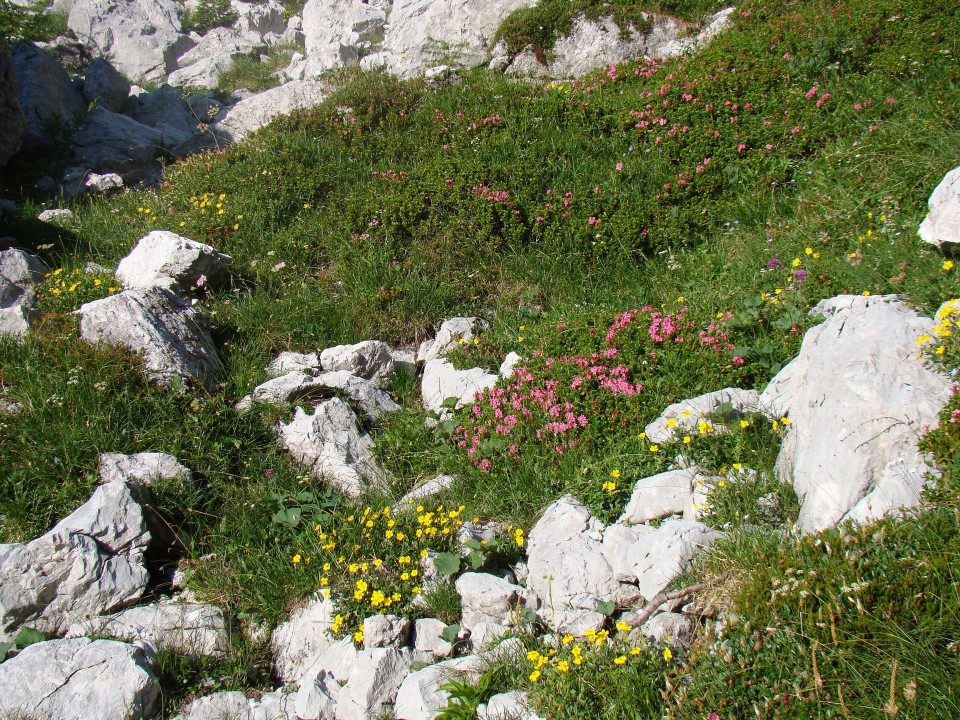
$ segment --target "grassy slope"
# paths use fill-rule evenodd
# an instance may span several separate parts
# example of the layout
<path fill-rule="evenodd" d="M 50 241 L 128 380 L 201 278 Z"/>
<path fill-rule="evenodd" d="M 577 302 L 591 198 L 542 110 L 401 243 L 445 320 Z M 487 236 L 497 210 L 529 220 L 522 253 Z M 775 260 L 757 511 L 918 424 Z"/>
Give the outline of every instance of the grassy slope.
<path fill-rule="evenodd" d="M 279 411 L 238 415 L 230 405 L 263 378 L 261 367 L 282 349 L 310 350 L 372 336 L 412 345 L 452 313 L 483 313 L 494 329 L 457 361 L 495 366 L 509 349 L 526 356 L 536 383 L 571 378 L 547 358 L 600 351 L 616 313 L 644 306 L 685 316 L 684 343 L 659 343 L 647 334 L 648 314 L 617 337 L 618 359 L 644 391 L 625 398 L 592 386 L 567 397 L 590 421 L 561 456 L 530 424 L 518 426 L 519 452 L 487 444 L 472 463 L 444 434 L 424 430 L 411 383 L 398 381 L 394 391 L 409 407 L 376 432 L 380 453 L 396 477 L 388 496 L 365 499 L 375 509 L 433 472 L 453 471 L 461 480 L 443 500 L 466 516 L 493 517 L 528 530 L 540 510 L 564 491 L 574 491 L 605 519 L 617 516 L 632 479 L 663 469 L 679 449 L 651 447 L 637 434 L 668 402 L 727 385 L 761 386 L 797 349 L 811 304 L 838 292 L 902 293 L 928 312 L 957 292 L 956 278 L 914 237 L 929 192 L 958 158 L 958 17 L 940 2 L 754 2 L 743 5 L 736 27 L 695 58 L 665 64 L 629 63 L 566 87 L 537 88 L 478 73 L 438 92 L 378 75 L 349 76 L 327 105 L 280 122 L 227 153 L 190 159 L 169 170 L 160 189 L 77 204 L 77 225 L 61 232 L 27 220 L 37 209 L 29 203 L 9 233 L 34 246 L 71 281 L 42 293 L 48 319 L 26 344 L 0 344 L 1 385 L 25 410 L 0 428 L 2 539 L 21 540 L 42 531 L 90 494 L 99 451 L 167 451 L 197 472 L 197 487 L 161 487 L 158 503 L 195 560 L 194 585 L 238 614 L 278 620 L 294 599 L 317 587 L 324 561 L 334 592 L 346 591 L 347 631 L 372 609 L 349 600 L 353 577 L 342 567 L 369 555 L 389 561 L 425 546 L 443 550 L 447 535 L 370 548 L 351 506 L 324 492 L 276 448 L 271 429 Z M 782 538 L 779 522 L 749 520 L 757 496 L 780 491 L 788 521 L 794 501 L 768 478 L 779 435 L 758 422 L 726 439 L 695 435 L 687 451 L 717 470 L 738 462 L 761 470 L 761 482 L 715 495 L 715 524 L 735 531 L 699 573 L 735 572 L 725 596 L 750 623 L 734 628 L 721 655 L 695 648 L 692 681 L 683 658 L 646 657 L 620 666 L 599 655 L 578 674 L 547 673 L 533 683 L 523 668 L 499 672 L 529 686 L 544 708 L 556 703 L 578 717 L 705 717 L 754 717 L 753 706 L 772 717 L 881 717 L 897 662 L 900 717 L 948 717 L 955 712 L 957 601 L 949 559 L 956 556 L 955 494 L 941 493 L 931 514 L 917 523 L 887 523 L 886 541 L 860 563 Z M 236 285 L 205 300 L 229 371 L 215 395 L 172 394 L 145 384 L 127 356 L 84 347 L 64 312 L 112 287 L 71 274 L 89 260 L 113 265 L 147 230 L 164 227 L 213 244 L 236 257 Z M 864 613 L 832 613 L 851 578 L 896 576 L 908 555 L 922 563 L 888 591 L 870 593 Z M 773 603 L 769 591 L 795 565 L 826 564 L 816 603 L 800 600 L 800 587 Z M 276 509 L 315 501 L 322 509 L 294 528 L 272 521 Z M 244 650 L 227 682 L 242 685 L 257 656 Z M 947 431 L 936 444 L 951 486 L 953 436 Z M 340 548 L 325 551 L 313 525 L 341 532 Z M 716 353 L 699 337 L 727 332 L 734 350 Z M 762 633 L 778 622 L 786 629 L 770 643 Z M 901 604 L 908 587 L 929 601 Z M 910 680 L 919 684 L 915 702 L 902 699 Z M 436 612 L 454 613 L 447 599 L 434 598 Z M 808 278 L 791 281 L 794 257 Z M 296 553 L 317 564 L 290 563 Z"/>

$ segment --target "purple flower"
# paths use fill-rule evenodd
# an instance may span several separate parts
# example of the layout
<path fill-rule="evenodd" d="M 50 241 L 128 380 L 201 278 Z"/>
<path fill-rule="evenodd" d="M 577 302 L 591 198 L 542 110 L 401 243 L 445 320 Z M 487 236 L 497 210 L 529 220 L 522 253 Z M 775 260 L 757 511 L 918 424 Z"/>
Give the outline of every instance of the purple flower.
<path fill-rule="evenodd" d="M 797 283 L 802 283 L 807 279 L 808 275 L 807 271 L 800 269 L 793 271 L 793 276 Z"/>
<path fill-rule="evenodd" d="M 768 269 L 775 269 L 783 264 L 778 258 L 774 258 L 769 261 L 767 265 Z"/>

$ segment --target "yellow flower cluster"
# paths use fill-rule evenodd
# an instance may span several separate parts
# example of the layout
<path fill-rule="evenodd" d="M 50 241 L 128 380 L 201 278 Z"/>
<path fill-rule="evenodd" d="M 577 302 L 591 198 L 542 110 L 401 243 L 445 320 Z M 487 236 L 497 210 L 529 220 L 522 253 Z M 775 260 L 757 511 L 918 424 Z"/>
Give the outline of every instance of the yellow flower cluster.
<path fill-rule="evenodd" d="M 63 268 L 58 268 L 46 274 L 46 281 L 39 289 L 38 294 L 41 299 L 47 299 L 53 307 L 48 308 L 56 311 L 71 310 L 86 302 L 120 292 L 122 289 L 112 275 L 97 273 L 87 273 L 77 268 L 67 273 Z"/>
<path fill-rule="evenodd" d="M 204 216 L 208 215 L 224 223 L 225 231 L 230 222 L 227 212 L 228 201 L 225 193 L 216 194 L 208 192 L 201 195 L 190 196 L 189 200 L 191 208 L 199 215 Z M 239 222 L 244 218 L 243 214 L 237 214 L 233 216 L 234 221 L 232 225 L 233 230 L 239 230 Z M 182 221 L 178 224 L 183 227 L 186 223 Z"/>
<path fill-rule="evenodd" d="M 935 354 L 944 355 L 946 348 L 941 342 L 943 339 L 954 336 L 953 327 L 960 327 L 960 299 L 951 299 L 942 305 L 936 314 L 937 325 L 932 330 L 933 336 L 927 333 L 922 334 L 916 341 L 917 346 L 923 346 L 932 341 Z"/>
<path fill-rule="evenodd" d="M 532 650 L 527 653 L 527 659 L 531 664 L 531 671 L 528 678 L 531 683 L 536 683 L 550 671 L 562 675 L 569 673 L 574 668 L 582 666 L 589 661 L 592 666 L 610 665 L 621 666 L 626 664 L 629 657 L 637 657 L 643 653 L 640 646 L 630 646 L 627 636 L 631 629 L 626 623 L 619 622 L 615 625 L 619 635 L 614 639 L 608 630 L 588 630 L 582 638 L 575 639 L 572 635 L 564 635 L 561 639 L 559 648 L 551 648 L 544 651 Z"/>

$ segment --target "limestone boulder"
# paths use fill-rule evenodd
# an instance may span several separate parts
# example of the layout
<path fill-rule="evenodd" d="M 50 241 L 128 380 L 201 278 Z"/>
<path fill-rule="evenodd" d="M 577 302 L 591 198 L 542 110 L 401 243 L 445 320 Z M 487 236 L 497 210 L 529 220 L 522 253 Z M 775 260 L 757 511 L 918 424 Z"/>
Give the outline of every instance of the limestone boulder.
<path fill-rule="evenodd" d="M 164 137 L 160 131 L 143 124 L 126 115 L 112 112 L 104 107 L 96 106 L 86 117 L 71 137 L 72 162 L 76 165 L 98 173 L 114 173 L 129 181 L 149 180 L 159 177 L 161 167 L 157 158 L 161 155 L 164 145 Z"/>
<path fill-rule="evenodd" d="M 439 475 L 424 481 L 402 497 L 392 508 L 393 513 L 399 513 L 413 508 L 417 505 L 419 501 L 436 495 L 451 487 L 456 481 L 455 477 L 448 475 Z"/>
<path fill-rule="evenodd" d="M 159 684 L 151 666 L 151 659 L 144 650 L 127 644 L 113 641 L 78 638 L 43 642 L 32 645 L 0 665 L 0 716 L 7 718 L 43 718 L 47 720 L 78 720 L 82 718 L 96 718 L 100 720 L 132 720 L 151 717 L 160 691 Z"/>
<path fill-rule="evenodd" d="M 297 406 L 289 423 L 281 423 L 276 427 L 281 446 L 285 448 L 297 462 L 310 468 L 314 475 L 350 497 L 356 497 L 370 487 L 379 483 L 384 477 L 373 456 L 373 442 L 369 435 L 360 429 L 356 415 L 346 402 L 337 397 L 318 404 L 313 413 L 309 415 Z"/>
<path fill-rule="evenodd" d="M 455 587 L 462 600 L 462 625 L 469 629 L 482 622 L 491 622 L 507 626 L 515 625 L 518 608 L 523 605 L 524 589 L 502 578 L 486 573 L 467 572 L 457 579 Z"/>
<path fill-rule="evenodd" d="M 846 520 L 866 522 L 919 504 L 927 474 L 934 470 L 927 457 L 916 448 L 921 435 L 937 425 L 939 413 L 950 397 L 951 380 L 923 361 L 917 349 L 924 335 L 932 337 L 935 320 L 918 314 L 897 296 L 843 296 L 823 301 L 812 312 L 827 319 L 806 333 L 799 355 L 772 380 L 761 396 L 761 405 L 774 417 L 790 416 L 775 470 L 779 480 L 792 484 L 802 503 L 797 526 L 804 532 L 815 532 Z"/>
<path fill-rule="evenodd" d="M 353 666 L 348 681 L 340 690 L 335 712 L 335 720 L 365 720 L 379 716 L 383 712 L 384 706 L 396 700 L 398 689 L 409 673 L 414 653 L 409 649 L 377 648 L 360 652 Z"/>
<path fill-rule="evenodd" d="M 356 64 L 361 58 L 378 48 L 383 38 L 387 16 L 391 11 L 391 3 L 387 0 L 308 0 L 303 9 L 302 20 L 302 29 L 305 41 L 306 57 L 299 74 L 303 77 L 315 77 L 326 70 Z"/>
<path fill-rule="evenodd" d="M 425 365 L 421 385 L 422 400 L 424 408 L 433 413 L 442 413 L 448 408 L 443 404 L 450 398 L 455 399 L 457 408 L 473 403 L 477 395 L 493 387 L 500 377 L 481 368 L 473 368 L 466 370 L 457 370 L 452 363 L 441 358 L 437 358 L 428 361 Z"/>
<path fill-rule="evenodd" d="M 520 691 L 505 692 L 493 696 L 484 704 L 477 708 L 477 720 L 544 720 L 533 711 L 527 693 Z"/>
<path fill-rule="evenodd" d="M 271 637 L 271 647 L 277 674 L 285 683 L 297 683 L 305 672 L 335 641 L 330 631 L 335 615 L 335 606 L 329 598 L 318 598 L 292 613 L 289 619 L 275 628 Z"/>
<path fill-rule="evenodd" d="M 180 89 L 165 83 L 154 90 L 132 93 L 124 103 L 123 113 L 141 124 L 154 129 L 160 133 L 162 150 L 169 152 L 191 139 L 198 131 L 198 120 L 190 106 L 185 100 Z"/>
<path fill-rule="evenodd" d="M 603 549 L 603 524 L 591 515 L 588 509 L 571 495 L 565 495 L 548 507 L 529 534 L 527 587 L 544 601 L 539 614 L 554 631 L 582 636 L 588 629 L 600 630 L 607 617 L 596 610 L 599 604 L 614 601 L 619 588 Z"/>
<path fill-rule="evenodd" d="M 697 432 L 700 422 L 707 422 L 714 432 L 724 432 L 726 428 L 722 420 L 715 417 L 719 410 L 727 410 L 724 419 L 733 420 L 759 411 L 759 393 L 751 389 L 726 388 L 681 401 L 667 407 L 656 420 L 646 426 L 645 431 L 647 440 L 652 443 L 667 443 L 677 439 L 681 436 Z"/>
<path fill-rule="evenodd" d="M 325 398 L 334 397 L 337 392 L 341 392 L 361 407 L 372 420 L 377 421 L 384 413 L 400 409 L 391 397 L 373 382 L 351 374 L 346 371 L 341 370 L 319 374 L 315 376 L 296 371 L 291 372 L 266 382 L 255 388 L 251 396 L 251 402 L 258 402 L 274 404 L 284 404 L 304 400 L 315 401 Z"/>
<path fill-rule="evenodd" d="M 96 103 L 113 112 L 121 112 L 129 94 L 131 87 L 129 83 L 107 59 L 100 57 L 91 62 L 84 75 L 82 91 L 84 100 L 88 103 Z"/>
<path fill-rule="evenodd" d="M 20 41 L 13 44 L 11 51 L 16 100 L 26 121 L 26 135 L 24 139 L 28 147 L 40 147 L 54 140 L 68 127 L 82 119 L 86 105 L 81 95 L 75 88 L 68 74 L 53 56 L 27 41 Z"/>
<path fill-rule="evenodd" d="M 229 68 L 236 56 L 245 55 L 256 49 L 265 47 L 261 35 L 243 31 L 235 27 L 219 27 L 212 29 L 203 36 L 196 45 L 181 56 L 178 60 L 179 69 L 171 72 L 167 80 L 168 84 L 175 87 L 189 87 L 216 88 L 220 74 Z"/>
<path fill-rule="evenodd" d="M 131 252 L 120 261 L 116 271 L 116 276 L 126 290 L 157 287 L 164 288 L 178 294 L 183 294 L 222 285 L 229 277 L 229 267 L 233 258 L 208 245 L 197 242 L 168 231 L 154 230 L 139 240 Z"/>
<path fill-rule="evenodd" d="M 438 660 L 448 657 L 453 653 L 453 645 L 447 640 L 442 637 L 447 625 L 438 619 L 432 618 L 422 618 L 414 621 L 413 626 L 413 646 L 415 650 L 422 652 L 429 652 Z"/>
<path fill-rule="evenodd" d="M 370 380 L 382 387 L 388 385 L 394 374 L 394 363 L 389 346 L 381 341 L 368 340 L 352 345 L 341 345 L 325 349 L 320 355 L 320 361 L 324 371 L 346 371 L 355 376 Z"/>
<path fill-rule="evenodd" d="M 394 712 L 397 717 L 406 720 L 434 720 L 446 705 L 450 694 L 440 688 L 451 680 L 461 680 L 476 681 L 487 666 L 487 662 L 477 654 L 463 657 L 444 661 L 410 673 L 403 681 L 397 693 Z"/>
<path fill-rule="evenodd" d="M 953 247 L 960 242 L 960 166 L 948 172 L 939 185 L 935 188 L 928 201 L 929 213 L 920 226 L 918 231 L 922 240 L 938 247 Z"/>
<path fill-rule="evenodd" d="M 692 496 L 692 483 L 697 471 L 693 467 L 669 471 L 636 481 L 630 499 L 624 512 L 618 520 L 618 524 L 639 524 L 670 515 L 683 513 Z"/>
<path fill-rule="evenodd" d="M 148 377 L 162 384 L 168 384 L 175 380 L 194 380 L 210 388 L 223 369 L 216 352 L 207 321 L 200 312 L 163 287 L 130 290 L 83 305 L 77 312 L 80 316 L 80 337 L 93 344 L 106 343 L 124 346 L 142 356 Z"/>
<path fill-rule="evenodd" d="M 226 691 L 214 693 L 194 700 L 188 705 L 184 714 L 176 716 L 175 720 L 300 720 L 295 711 L 295 694 L 280 689 L 276 691 L 262 694 L 259 699 L 249 698 L 241 691 Z"/>
<path fill-rule="evenodd" d="M 192 474 L 190 470 L 179 463 L 174 456 L 163 453 L 144 452 L 131 455 L 116 453 L 102 453 L 99 459 L 99 475 L 102 483 L 117 482 L 134 482 L 143 486 L 148 486 L 160 480 L 177 480 L 187 483 L 192 482 Z"/>
<path fill-rule="evenodd" d="M 329 94 L 328 85 L 324 82 L 305 80 L 291 82 L 246 98 L 232 106 L 215 125 L 215 131 L 230 141 L 241 140 L 256 130 L 266 125 L 278 116 L 288 114 L 297 109 L 313 107 L 323 102 Z"/>
<path fill-rule="evenodd" d="M 195 44 L 188 35 L 182 33 L 179 9 L 174 0 L 142 0 L 132 3 L 121 0 L 75 0 L 67 19 L 68 26 L 84 44 L 96 49 L 98 54 L 110 60 L 118 70 L 132 82 L 155 81 L 160 80 L 177 67 L 177 59 Z"/>
<path fill-rule="evenodd" d="M 686 570 L 695 554 L 700 550 L 710 546 L 723 535 L 698 521 L 672 520 L 664 523 L 653 532 L 643 535 L 629 548 L 623 561 L 630 569 L 631 575 L 637 579 L 637 588 L 641 596 L 648 602 L 668 587 L 673 580 Z"/>
<path fill-rule="evenodd" d="M 35 255 L 14 247 L 0 252 L 0 336 L 5 335 L 20 337 L 26 334 L 38 316 L 34 301 L 34 286 L 44 280 L 46 267 Z"/>
<path fill-rule="evenodd" d="M 224 657 L 230 650 L 228 631 L 222 610 L 218 607 L 204 603 L 168 601 L 127 609 L 112 615 L 90 618 L 71 625 L 67 632 L 67 637 L 78 637 L 105 636 L 128 642 L 152 652 L 171 651 L 181 655 Z"/>
<path fill-rule="evenodd" d="M 655 615 L 645 622 L 639 629 L 639 634 L 646 638 L 650 639 L 655 643 L 669 646 L 675 648 L 689 647 L 693 634 L 693 622 L 690 617 L 682 613 L 670 612 L 663 612 Z"/>
<path fill-rule="evenodd" d="M 320 361 L 316 353 L 300 353 L 285 351 L 263 369 L 272 378 L 282 377 L 292 372 L 297 372 L 307 374 L 313 374 L 321 368 Z"/>
<path fill-rule="evenodd" d="M 454 317 L 442 323 L 434 339 L 423 342 L 416 356 L 417 363 L 424 364 L 434 359 L 441 357 L 461 344 L 470 342 L 481 333 L 489 329 L 489 324 L 480 318 L 472 317 Z"/>
<path fill-rule="evenodd" d="M 21 107 L 17 98 L 17 85 L 10 50 L 5 38 L 0 38 L 0 167 L 1 169 L 20 148 L 26 131 L 27 123 Z"/>
<path fill-rule="evenodd" d="M 364 618 L 363 629 L 364 638 L 363 643 L 364 650 L 371 650 L 375 648 L 384 648 L 388 647 L 401 648 L 408 644 L 412 625 L 411 621 L 407 618 L 390 615 L 375 615 Z"/>

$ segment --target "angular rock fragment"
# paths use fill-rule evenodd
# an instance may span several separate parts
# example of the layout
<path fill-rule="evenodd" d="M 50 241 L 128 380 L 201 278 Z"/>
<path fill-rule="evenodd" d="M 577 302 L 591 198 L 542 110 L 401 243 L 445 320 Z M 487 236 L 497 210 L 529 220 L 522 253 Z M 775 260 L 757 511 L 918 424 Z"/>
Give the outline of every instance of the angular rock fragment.
<path fill-rule="evenodd" d="M 368 340 L 352 345 L 342 345 L 324 349 L 320 355 L 320 361 L 325 371 L 346 371 L 353 375 L 372 381 L 381 387 L 389 384 L 394 374 L 394 363 L 389 346 L 382 342 L 374 340 Z"/>
<path fill-rule="evenodd" d="M 332 601 L 326 598 L 314 600 L 304 607 L 292 613 L 288 620 L 275 628 L 271 640 L 271 647 L 278 676 L 286 683 L 298 682 L 305 672 L 335 640 L 330 632 L 334 617 L 335 609 Z"/>
<path fill-rule="evenodd" d="M 383 414 L 400 408 L 390 396 L 370 381 L 353 375 L 346 371 L 325 372 L 315 376 L 308 375 L 302 372 L 294 371 L 268 381 L 255 388 L 251 396 L 251 401 L 276 404 L 283 404 L 303 400 L 317 400 L 334 396 L 336 391 L 340 391 L 359 404 L 372 420 L 377 420 Z"/>
<path fill-rule="evenodd" d="M 168 290 L 157 287 L 144 289 L 130 290 L 83 305 L 77 312 L 80 316 L 80 337 L 92 344 L 109 343 L 122 345 L 143 356 L 147 376 L 162 384 L 168 384 L 176 379 L 197 380 L 209 388 L 223 369 L 216 352 L 207 321 L 200 313 Z"/>
<path fill-rule="evenodd" d="M 759 410 L 759 395 L 754 389 L 746 390 L 734 388 L 727 388 L 678 402 L 667 407 L 656 420 L 646 426 L 645 431 L 647 440 L 652 443 L 667 443 L 679 436 L 696 431 L 701 422 L 707 423 L 713 430 L 722 431 L 726 429 L 721 421 L 711 416 L 720 409 L 726 408 L 728 416 L 735 418 Z"/>
<path fill-rule="evenodd" d="M 473 368 L 466 370 L 457 370 L 452 363 L 442 359 L 431 359 L 425 365 L 421 385 L 422 397 L 424 408 L 431 412 L 440 413 L 447 409 L 444 403 L 450 398 L 455 398 L 457 408 L 474 402 L 475 396 L 492 387 L 497 383 L 499 376 L 479 368 Z"/>
<path fill-rule="evenodd" d="M 126 290 L 161 287 L 178 294 L 194 292 L 201 288 L 216 287 L 227 279 L 231 257 L 206 244 L 196 242 L 168 231 L 155 230 L 140 239 L 131 252 L 119 262 L 115 275 Z"/>

